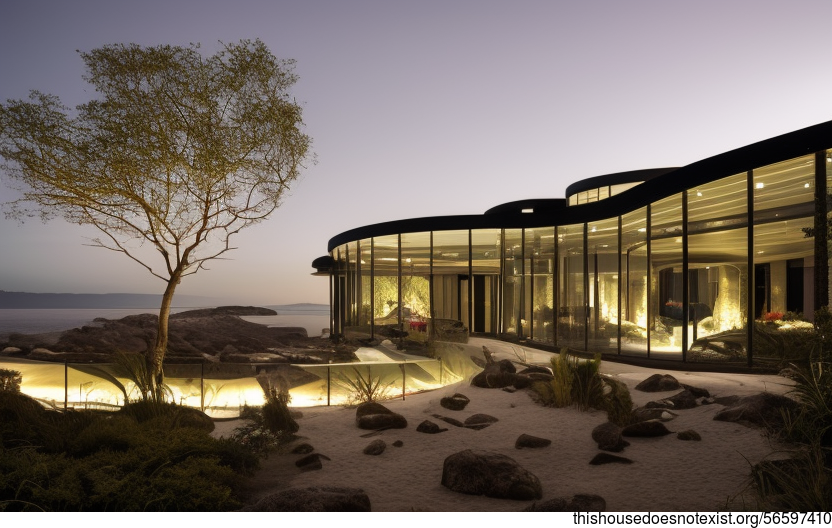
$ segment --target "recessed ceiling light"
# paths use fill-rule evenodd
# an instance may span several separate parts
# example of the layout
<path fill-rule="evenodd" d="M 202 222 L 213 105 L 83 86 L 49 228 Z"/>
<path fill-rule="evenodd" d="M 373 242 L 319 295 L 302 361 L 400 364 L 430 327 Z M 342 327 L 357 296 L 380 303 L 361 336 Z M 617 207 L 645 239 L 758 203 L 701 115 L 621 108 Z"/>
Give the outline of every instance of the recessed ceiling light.
<path fill-rule="evenodd" d="M 758 189 L 763 189 L 765 185 L 761 182 L 758 182 L 755 187 Z"/>

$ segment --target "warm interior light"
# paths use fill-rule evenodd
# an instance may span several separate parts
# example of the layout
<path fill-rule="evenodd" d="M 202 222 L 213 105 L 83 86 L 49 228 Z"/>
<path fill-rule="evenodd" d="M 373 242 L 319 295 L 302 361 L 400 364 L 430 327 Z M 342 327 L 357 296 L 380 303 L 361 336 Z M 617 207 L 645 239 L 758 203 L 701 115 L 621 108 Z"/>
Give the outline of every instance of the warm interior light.
<path fill-rule="evenodd" d="M 533 213 L 534 211 L 534 209 L 532 208 L 525 208 L 520 211 L 523 213 Z"/>
<path fill-rule="evenodd" d="M 804 188 L 809 188 L 810 186 L 810 184 L 809 183 L 805 183 L 804 186 Z"/>
<path fill-rule="evenodd" d="M 758 183 L 757 183 L 755 187 L 758 189 L 763 189 L 764 187 L 764 183 L 760 182 Z"/>
<path fill-rule="evenodd" d="M 696 195 L 699 197 L 703 196 L 702 195 L 702 192 L 701 191 L 697 191 Z"/>

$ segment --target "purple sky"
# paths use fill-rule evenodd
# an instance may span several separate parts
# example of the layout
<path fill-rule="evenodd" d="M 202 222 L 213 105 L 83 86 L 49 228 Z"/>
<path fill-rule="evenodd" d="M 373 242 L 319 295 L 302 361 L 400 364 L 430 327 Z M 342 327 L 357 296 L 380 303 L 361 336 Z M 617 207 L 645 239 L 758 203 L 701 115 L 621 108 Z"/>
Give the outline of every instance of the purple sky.
<path fill-rule="evenodd" d="M 58 95 L 69 107 L 91 98 L 78 51 L 113 43 L 148 45 L 200 43 L 211 54 L 219 41 L 261 38 L 278 57 L 297 59 L 295 97 L 304 104 L 304 118 L 318 158 L 270 220 L 238 235 L 231 257 L 183 281 L 177 292 L 256 304 L 327 302 L 327 280 L 310 276 L 312 259 L 325 254 L 328 238 L 356 226 L 410 217 L 478 213 L 500 203 L 533 197 L 562 197 L 570 182 L 602 174 L 653 167 L 680 166 L 753 142 L 832 119 L 832 1 L 813 1 L 585 2 L 393 1 L 73 1 L 5 0 L 0 18 L 0 100 L 25 98 L 31 88 Z M 164 284 L 121 255 L 82 245 L 95 232 L 57 220 L 45 225 L 33 220 L 23 225 L 0 217 L 0 291 L 99 293 L 116 292 L 161 293 Z M 13 196 L 0 184 L 0 202 Z"/>

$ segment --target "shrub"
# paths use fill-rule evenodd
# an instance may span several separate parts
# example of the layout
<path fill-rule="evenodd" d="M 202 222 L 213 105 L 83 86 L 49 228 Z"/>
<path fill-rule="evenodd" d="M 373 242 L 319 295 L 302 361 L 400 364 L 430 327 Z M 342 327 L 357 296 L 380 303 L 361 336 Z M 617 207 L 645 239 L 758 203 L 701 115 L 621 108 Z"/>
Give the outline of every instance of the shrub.
<path fill-rule="evenodd" d="M 22 380 L 22 374 L 18 371 L 7 369 L 0 369 L 0 391 L 16 392 L 20 392 L 20 387 Z"/>
<path fill-rule="evenodd" d="M 366 376 L 356 367 L 351 368 L 355 374 L 355 379 L 340 372 L 336 382 L 349 393 L 348 400 L 350 404 L 358 403 L 379 401 L 389 399 L 389 395 L 394 382 L 382 383 L 382 377 L 372 375 L 372 368 L 368 366 Z"/>

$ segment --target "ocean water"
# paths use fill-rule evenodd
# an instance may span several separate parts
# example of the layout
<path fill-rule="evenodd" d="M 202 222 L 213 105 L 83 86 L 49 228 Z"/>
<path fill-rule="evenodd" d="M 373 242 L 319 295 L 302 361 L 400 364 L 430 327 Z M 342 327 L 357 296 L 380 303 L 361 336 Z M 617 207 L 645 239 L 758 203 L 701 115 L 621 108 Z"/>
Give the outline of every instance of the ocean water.
<path fill-rule="evenodd" d="M 11 333 L 33 334 L 63 331 L 92 324 L 95 318 L 119 319 L 129 315 L 158 312 L 158 308 L 149 308 L 145 309 L 0 309 L 0 335 Z M 320 336 L 324 328 L 329 328 L 329 310 L 317 307 L 313 309 L 292 309 L 288 307 L 269 306 L 279 312 L 277 316 L 261 316 L 243 317 L 247 320 L 270 326 L 288 326 L 305 328 L 310 337 Z M 172 313 L 198 309 L 194 307 L 172 308 Z"/>

